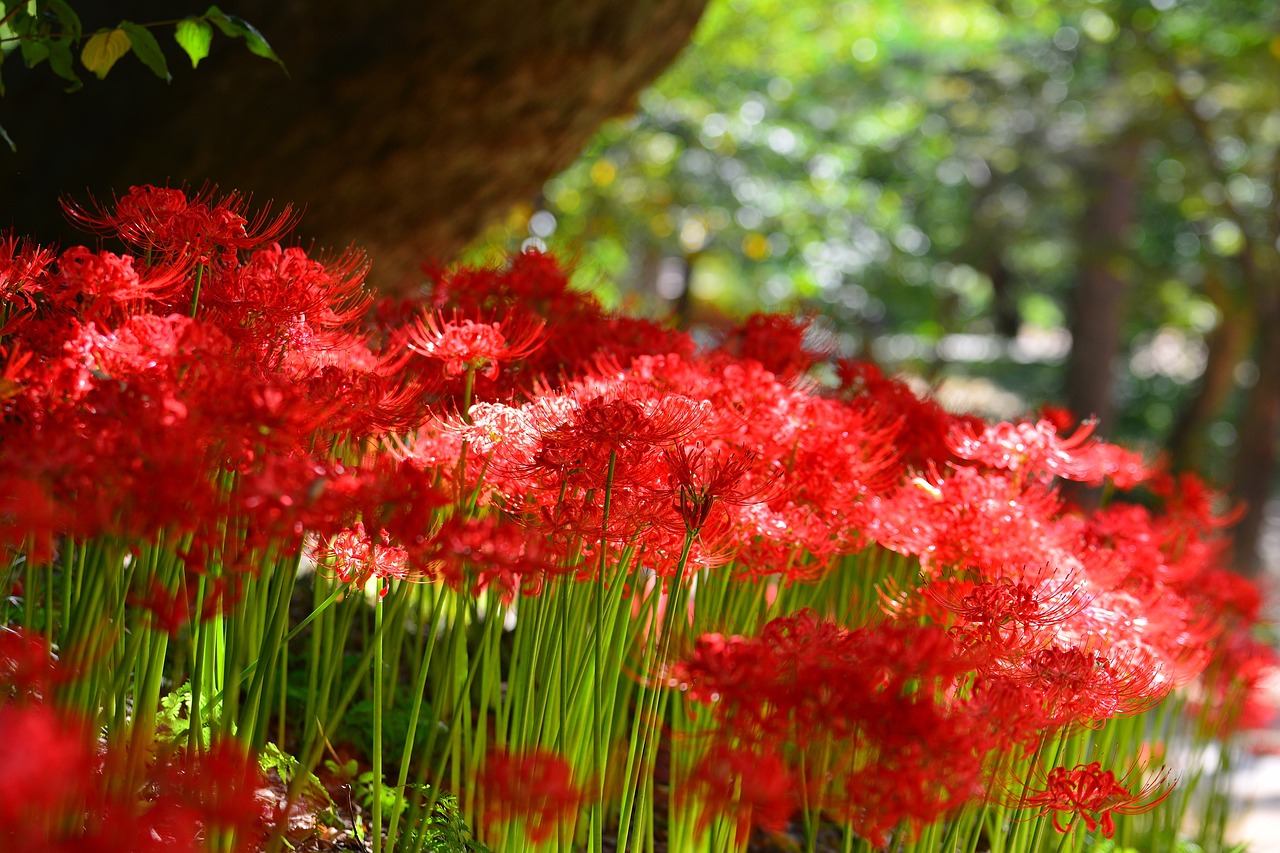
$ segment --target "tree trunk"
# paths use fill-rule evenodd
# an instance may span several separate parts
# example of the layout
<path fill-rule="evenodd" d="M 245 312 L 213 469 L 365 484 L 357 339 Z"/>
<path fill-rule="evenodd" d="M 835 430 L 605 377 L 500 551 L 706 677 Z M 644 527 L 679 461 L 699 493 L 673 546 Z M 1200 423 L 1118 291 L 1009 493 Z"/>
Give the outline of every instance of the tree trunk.
<path fill-rule="evenodd" d="M 632 109 L 635 97 L 684 47 L 708 0 L 560 0 L 540 4 L 508 0 L 368 0 L 243 0 L 223 6 L 258 26 L 288 67 L 288 74 L 218 35 L 214 53 L 193 72 L 175 47 L 170 54 L 171 85 L 150 76 L 132 56 L 122 59 L 105 81 L 86 80 L 85 91 L 67 96 L 47 68 L 9 72 L 0 120 L 20 146 L 0 170 L 0 225 L 47 239 L 66 239 L 56 201 L 63 194 L 110 196 L 140 183 L 198 186 L 206 181 L 306 208 L 299 234 L 337 248 L 353 243 L 370 252 L 376 284 L 392 287 L 411 280 L 422 259 L 450 257 L 517 202 L 532 198 L 547 178 L 573 161 L 600 123 Z M 115 25 L 122 15 L 139 22 L 175 17 L 169 0 L 106 10 L 82 3 L 86 29 Z"/>
<path fill-rule="evenodd" d="M 1082 224 L 1080 275 L 1074 296 L 1074 308 L 1071 320 L 1072 347 L 1067 366 L 1066 384 L 1069 408 L 1080 418 L 1095 417 L 1099 420 L 1099 434 L 1112 432 L 1114 411 L 1113 390 L 1114 365 L 1121 349 L 1121 332 L 1126 292 L 1125 276 L 1116 268 L 1122 259 L 1127 235 L 1134 221 L 1138 194 L 1138 171 L 1145 140 L 1136 134 L 1120 138 L 1106 154 L 1105 163 L 1090 183 L 1097 188 L 1087 205 Z"/>
<path fill-rule="evenodd" d="M 1272 285 L 1258 294 L 1258 343 L 1256 357 L 1258 374 L 1240 422 L 1232 487 L 1232 496 L 1244 503 L 1244 513 L 1234 530 L 1236 569 L 1249 576 L 1258 576 L 1265 567 L 1260 547 L 1267 506 L 1272 493 L 1278 438 L 1280 434 L 1280 295 Z"/>
<path fill-rule="evenodd" d="M 1197 391 L 1172 428 L 1166 447 L 1171 469 L 1175 471 L 1197 471 L 1203 457 L 1206 428 L 1226 402 L 1235 387 L 1235 370 L 1244 355 L 1255 332 L 1255 319 L 1251 308 L 1243 304 L 1241 297 L 1231 295 L 1219 279 L 1211 278 L 1206 284 L 1206 291 L 1220 311 L 1221 321 L 1208 337 L 1206 366 Z"/>

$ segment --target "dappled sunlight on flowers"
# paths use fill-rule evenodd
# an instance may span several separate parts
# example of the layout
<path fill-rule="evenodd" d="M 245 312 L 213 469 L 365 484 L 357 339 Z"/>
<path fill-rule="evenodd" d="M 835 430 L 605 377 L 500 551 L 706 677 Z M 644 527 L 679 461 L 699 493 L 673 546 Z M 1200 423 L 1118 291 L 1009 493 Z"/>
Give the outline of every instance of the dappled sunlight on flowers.
<path fill-rule="evenodd" d="M 139 186 L 108 204 L 70 205 L 72 218 L 122 247 L 51 251 L 11 237 L 0 239 L 0 609 L 0 840 L 19 850 L 253 851 L 348 832 L 312 822 L 315 838 L 290 836 L 298 810 L 312 808 L 389 850 L 425 844 L 441 804 L 461 802 L 459 818 L 500 850 L 621 848 L 743 851 L 763 834 L 838 832 L 857 851 L 949 838 L 974 851 L 994 828 L 1014 826 L 1009 853 L 1057 832 L 1165 831 L 1136 819 L 1171 798 L 1172 774 L 1146 771 L 1150 741 L 1207 751 L 1208 740 L 1256 723 L 1277 658 L 1261 632 L 1262 591 L 1225 570 L 1232 508 L 1206 484 L 1107 442 L 1055 412 L 994 423 L 955 414 L 872 364 L 831 357 L 803 320 L 758 315 L 702 350 L 686 333 L 604 311 L 550 255 L 527 251 L 495 267 L 430 268 L 422 291 L 378 300 L 362 285 L 366 261 L 356 252 L 326 258 L 285 243 L 293 211 L 253 214 L 238 195 Z M 1105 487 L 1098 508 L 1073 503 L 1068 481 Z M 266 769 L 275 806 L 256 798 Z"/>

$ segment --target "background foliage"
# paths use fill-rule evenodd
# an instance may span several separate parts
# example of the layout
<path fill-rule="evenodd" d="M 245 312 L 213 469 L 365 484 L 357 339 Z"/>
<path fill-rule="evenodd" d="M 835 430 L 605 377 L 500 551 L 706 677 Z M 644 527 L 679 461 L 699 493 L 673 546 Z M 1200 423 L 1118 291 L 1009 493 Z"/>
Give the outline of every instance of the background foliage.
<path fill-rule="evenodd" d="M 864 353 L 972 391 L 974 377 L 995 383 L 958 401 L 1004 414 L 1068 397 L 1069 332 L 1109 312 L 1104 304 L 1073 305 L 1078 286 L 1094 272 L 1111 277 L 1119 333 L 1113 378 L 1096 376 L 1114 400 L 1072 393 L 1078 414 L 1099 413 L 1110 434 L 1174 452 L 1173 464 L 1230 480 L 1242 409 L 1259 378 L 1258 333 L 1274 310 L 1277 226 L 1275 203 L 1280 137 L 1277 10 L 1272 4 L 1213 0 L 928 2 L 734 0 L 711 5 L 693 45 L 657 85 L 643 93 L 636 115 L 605 127 L 579 162 L 549 182 L 539 208 L 519 213 L 495 236 L 508 245 L 527 237 L 581 252 L 586 282 L 620 282 L 627 295 L 697 324 L 762 309 L 816 313 L 846 353 Z"/>

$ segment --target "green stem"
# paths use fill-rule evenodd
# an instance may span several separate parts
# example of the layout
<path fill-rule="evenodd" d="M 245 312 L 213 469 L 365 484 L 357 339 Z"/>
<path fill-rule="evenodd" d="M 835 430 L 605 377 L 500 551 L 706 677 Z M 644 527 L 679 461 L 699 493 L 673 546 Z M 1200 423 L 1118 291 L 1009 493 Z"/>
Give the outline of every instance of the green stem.
<path fill-rule="evenodd" d="M 384 646 L 383 641 L 384 615 L 383 599 L 381 595 L 383 580 L 375 577 L 374 584 L 375 601 L 374 615 L 373 710 L 372 729 L 372 793 L 373 797 L 371 822 L 372 844 L 372 853 L 382 853 L 382 726 L 384 678 L 383 667 Z"/>
<path fill-rule="evenodd" d="M 602 646 L 604 642 L 604 621 L 605 579 L 609 518 L 611 507 L 612 487 L 616 471 L 617 453 L 611 448 L 609 457 L 603 501 L 594 607 L 595 626 L 592 656 L 595 685 L 592 698 L 593 712 L 592 716 L 593 732 L 592 743 L 593 767 L 596 779 L 596 803 L 591 815 L 591 850 L 602 851 L 604 842 L 605 784 L 606 770 L 605 766 L 604 721 L 605 712 L 603 708 L 604 676 L 602 665 Z"/>
<path fill-rule="evenodd" d="M 418 667 L 409 719 L 396 782 L 397 795 L 392 808 L 386 846 L 388 851 L 394 851 L 396 847 L 399 820 L 406 801 L 405 787 L 408 779 L 409 766 L 413 756 L 417 727 L 437 633 L 436 625 L 444 595 L 438 591 L 434 596 L 430 614 L 426 621 L 420 625 L 420 631 L 428 632 L 425 651 L 416 663 Z"/>
<path fill-rule="evenodd" d="M 205 266 L 202 264 L 196 264 L 195 277 L 190 314 L 192 318 L 196 317 L 203 278 L 205 273 Z"/>

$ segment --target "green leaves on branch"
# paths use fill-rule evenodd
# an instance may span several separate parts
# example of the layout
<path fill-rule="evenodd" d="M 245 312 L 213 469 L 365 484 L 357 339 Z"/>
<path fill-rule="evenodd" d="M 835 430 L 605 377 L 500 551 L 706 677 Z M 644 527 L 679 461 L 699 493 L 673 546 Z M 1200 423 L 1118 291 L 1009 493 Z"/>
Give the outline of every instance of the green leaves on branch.
<path fill-rule="evenodd" d="M 84 86 L 75 66 L 75 48 L 79 48 L 80 66 L 102 80 L 121 58 L 131 52 L 157 76 L 168 82 L 172 79 L 165 54 L 153 31 L 174 25 L 174 39 L 195 67 L 209 54 L 215 28 L 228 38 L 242 39 L 250 52 L 284 67 L 283 63 L 257 28 L 242 18 L 225 13 L 217 6 L 210 6 L 203 15 L 187 17 L 181 20 L 141 24 L 123 19 L 116 27 L 100 29 L 85 38 L 80 18 L 66 0 L 0 0 L 0 70 L 11 53 L 19 53 L 27 69 L 46 62 L 54 74 L 68 83 L 66 92 L 76 91 Z M 0 140 L 16 151 L 16 145 L 0 125 Z M 0 95 L 4 94 L 3 81 L 0 77 Z"/>
<path fill-rule="evenodd" d="M 82 83 L 74 72 L 71 45 L 80 42 L 82 26 L 78 16 L 65 0 L 38 0 L 34 2 L 11 2 L 0 0 L 0 64 L 16 47 L 28 69 L 46 60 L 55 74 L 69 83 L 68 92 L 81 88 Z M 0 95 L 4 95 L 4 86 L 0 80 Z"/>
<path fill-rule="evenodd" d="M 284 67 L 283 63 L 257 28 L 240 17 L 226 13 L 216 6 L 210 6 L 204 14 L 175 21 L 142 24 L 123 19 L 116 27 L 100 29 L 84 39 L 80 19 L 66 0 L 25 0 L 18 2 L 0 1 L 0 64 L 16 47 L 28 69 L 47 61 L 55 74 L 69 83 L 68 91 L 79 89 L 83 85 L 74 67 L 73 47 L 79 46 L 80 65 L 102 80 L 120 59 L 131 52 L 157 76 L 167 81 L 172 80 L 165 54 L 153 31 L 171 25 L 175 26 L 174 39 L 195 67 L 209 54 L 215 28 L 228 38 L 242 39 L 250 52 Z"/>
<path fill-rule="evenodd" d="M 237 16 L 224 14 L 217 6 L 211 6 L 205 14 L 204 19 L 216 26 L 225 35 L 232 38 L 244 38 L 247 50 L 256 55 L 270 60 L 285 68 L 283 63 L 259 31 L 247 21 Z"/>
<path fill-rule="evenodd" d="M 132 50 L 139 59 L 159 77 L 169 81 L 171 77 L 163 51 L 151 31 L 152 25 L 142 25 L 129 21 L 123 21 L 114 29 L 101 29 L 88 39 L 81 53 L 81 61 L 85 68 L 103 79 L 118 59 Z M 244 19 L 224 13 L 218 6 L 211 6 L 203 16 L 186 18 L 176 23 L 174 39 L 186 54 L 195 68 L 210 52 L 214 27 L 230 38 L 242 38 L 251 53 L 269 59 L 284 68 L 283 63 L 260 32 Z"/>

